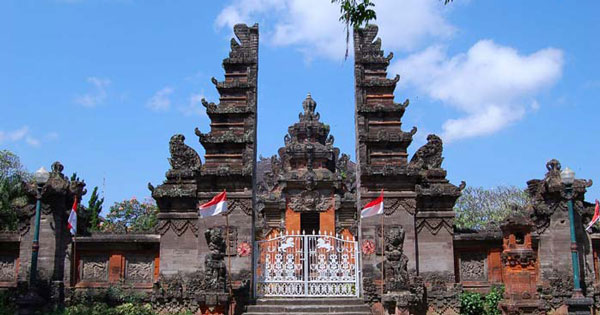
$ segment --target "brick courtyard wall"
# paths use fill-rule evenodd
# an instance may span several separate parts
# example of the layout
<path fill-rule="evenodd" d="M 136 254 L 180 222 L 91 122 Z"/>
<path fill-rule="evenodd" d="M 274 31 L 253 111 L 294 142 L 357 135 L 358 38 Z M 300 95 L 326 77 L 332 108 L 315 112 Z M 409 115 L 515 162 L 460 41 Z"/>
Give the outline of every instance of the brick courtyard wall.
<path fill-rule="evenodd" d="M 78 268 L 74 272 L 74 284 L 76 288 L 91 288 L 108 287 L 114 285 L 123 285 L 137 289 L 151 289 L 154 282 L 158 280 L 160 263 L 159 248 L 160 237 L 156 235 L 138 234 L 101 234 L 88 237 L 77 238 L 76 261 L 74 265 Z"/>

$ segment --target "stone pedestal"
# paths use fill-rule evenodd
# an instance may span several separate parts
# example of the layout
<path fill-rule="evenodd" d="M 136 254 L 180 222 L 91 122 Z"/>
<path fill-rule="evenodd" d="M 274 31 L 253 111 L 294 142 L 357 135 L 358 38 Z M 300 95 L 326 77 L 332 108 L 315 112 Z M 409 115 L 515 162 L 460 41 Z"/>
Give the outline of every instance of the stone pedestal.
<path fill-rule="evenodd" d="M 568 315 L 588 315 L 592 314 L 592 306 L 594 302 L 592 298 L 580 297 L 576 297 L 567 299 L 566 303 L 568 307 Z"/>
<path fill-rule="evenodd" d="M 416 306 L 419 302 L 417 296 L 409 291 L 408 290 L 402 291 L 390 293 L 387 293 L 383 295 L 382 303 L 384 308 L 388 314 L 407 315 L 414 314 Z"/>

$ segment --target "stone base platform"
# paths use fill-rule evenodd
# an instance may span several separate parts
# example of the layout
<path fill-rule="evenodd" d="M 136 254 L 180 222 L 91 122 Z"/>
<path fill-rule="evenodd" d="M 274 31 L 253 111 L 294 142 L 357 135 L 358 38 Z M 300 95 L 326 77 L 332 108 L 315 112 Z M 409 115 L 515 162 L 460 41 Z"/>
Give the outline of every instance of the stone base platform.
<path fill-rule="evenodd" d="M 255 305 L 248 305 L 246 315 L 275 314 L 326 314 L 333 313 L 343 315 L 371 315 L 370 307 L 364 303 L 363 299 L 355 298 L 267 298 L 257 300 Z"/>

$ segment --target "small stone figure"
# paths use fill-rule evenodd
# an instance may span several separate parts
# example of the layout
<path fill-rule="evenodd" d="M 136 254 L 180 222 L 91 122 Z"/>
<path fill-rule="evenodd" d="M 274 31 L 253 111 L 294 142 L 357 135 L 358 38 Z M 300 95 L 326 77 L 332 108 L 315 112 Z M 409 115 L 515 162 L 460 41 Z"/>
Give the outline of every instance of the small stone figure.
<path fill-rule="evenodd" d="M 225 242 L 223 238 L 223 231 L 219 228 L 210 228 L 205 231 L 205 236 L 210 253 L 205 258 L 205 282 L 204 287 L 208 290 L 225 290 L 225 285 L 226 269 L 224 261 L 225 249 Z"/>
<path fill-rule="evenodd" d="M 408 269 L 407 271 L 408 257 L 403 252 L 403 246 L 405 235 L 405 230 L 400 226 L 389 227 L 385 239 L 386 242 L 385 247 L 385 267 L 386 291 L 393 291 L 406 290 L 410 287 Z"/>
<path fill-rule="evenodd" d="M 412 158 L 410 162 L 410 166 L 418 169 L 425 170 L 440 168 L 443 160 L 442 154 L 443 148 L 443 144 L 441 138 L 434 134 L 430 134 L 427 138 L 428 142 L 416 151 Z"/>
<path fill-rule="evenodd" d="M 169 161 L 173 170 L 190 169 L 198 169 L 202 166 L 200 158 L 195 150 L 188 146 L 184 143 L 185 137 L 180 134 L 176 134 L 171 137 L 169 144 L 171 157 Z"/>

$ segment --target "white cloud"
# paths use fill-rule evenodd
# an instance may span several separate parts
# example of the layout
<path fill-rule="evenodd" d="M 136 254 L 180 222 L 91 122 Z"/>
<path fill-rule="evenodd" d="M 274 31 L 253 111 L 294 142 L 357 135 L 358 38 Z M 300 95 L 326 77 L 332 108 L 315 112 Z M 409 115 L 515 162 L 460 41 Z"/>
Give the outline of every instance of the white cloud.
<path fill-rule="evenodd" d="M 204 116 L 205 114 L 205 109 L 204 109 L 201 104 L 201 100 L 205 97 L 203 96 L 205 95 L 193 93 L 195 94 L 190 95 L 187 106 L 181 107 L 180 110 L 185 116 L 190 116 L 195 115 Z"/>
<path fill-rule="evenodd" d="M 107 96 L 107 87 L 112 83 L 109 79 L 104 78 L 92 77 L 88 77 L 87 80 L 89 83 L 93 85 L 93 91 L 79 96 L 75 98 L 75 102 L 85 107 L 91 108 L 101 104 L 106 100 Z"/>
<path fill-rule="evenodd" d="M 279 46 L 293 45 L 300 50 L 309 58 L 320 56 L 335 60 L 342 60 L 345 49 L 345 31 L 344 26 L 339 20 L 339 6 L 327 0 L 234 0 L 232 4 L 224 8 L 217 17 L 216 22 L 217 27 L 231 27 L 237 23 L 253 24 L 260 21 L 262 25 L 261 36 L 265 36 L 268 44 Z M 454 32 L 454 28 L 446 22 L 443 15 L 444 5 L 437 0 L 376 0 L 377 23 L 380 27 L 380 36 L 386 49 L 413 50 L 427 38 L 446 38 Z"/>
<path fill-rule="evenodd" d="M 25 141 L 29 145 L 34 147 L 38 147 L 41 143 L 39 140 L 31 135 L 30 130 L 28 126 L 24 126 L 20 128 L 13 131 L 6 132 L 0 130 L 0 143 L 17 142 L 21 141 Z"/>
<path fill-rule="evenodd" d="M 169 96 L 174 92 L 173 88 L 167 86 L 158 91 L 147 101 L 146 106 L 154 111 L 166 111 L 170 109 L 171 103 Z"/>
<path fill-rule="evenodd" d="M 392 72 L 402 74 L 401 84 L 411 84 L 434 99 L 439 100 L 464 113 L 464 117 L 448 120 L 442 125 L 444 141 L 449 141 L 494 133 L 509 124 L 523 118 L 529 106 L 535 111 L 541 105 L 531 98 L 539 91 L 552 85 L 562 76 L 563 54 L 561 50 L 551 48 L 543 49 L 529 55 L 523 55 L 513 48 L 499 45 L 490 40 L 481 40 L 471 47 L 467 52 L 451 57 L 446 56 L 445 48 L 438 46 L 434 46 L 392 64 Z"/>

